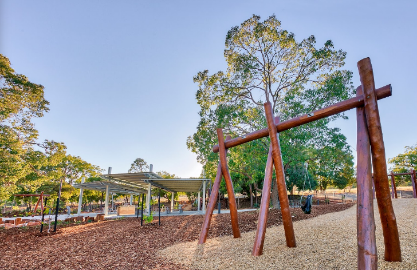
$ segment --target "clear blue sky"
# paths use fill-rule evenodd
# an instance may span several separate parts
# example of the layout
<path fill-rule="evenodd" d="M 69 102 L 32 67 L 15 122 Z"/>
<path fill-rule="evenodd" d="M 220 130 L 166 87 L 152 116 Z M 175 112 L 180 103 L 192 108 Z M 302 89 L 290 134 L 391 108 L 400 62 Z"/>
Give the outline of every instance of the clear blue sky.
<path fill-rule="evenodd" d="M 201 169 L 195 155 L 186 149 L 186 138 L 194 133 L 199 120 L 195 94 L 197 88 L 192 79 L 197 72 L 207 69 L 212 73 L 226 68 L 223 56 L 225 36 L 228 30 L 257 13 L 264 19 L 273 14 L 282 22 L 283 28 L 295 33 L 297 41 L 314 34 L 320 46 L 330 38 L 337 48 L 348 51 L 345 68 L 354 71 L 354 85 L 360 85 L 356 64 L 361 58 L 370 57 L 373 64 L 377 88 L 392 83 L 393 96 L 379 102 L 387 157 L 392 157 L 404 151 L 404 146 L 417 144 L 417 126 L 416 122 L 417 92 L 416 84 L 417 2 L 413 1 L 158 1 L 0 1 L 0 52 L 10 59 L 13 68 L 34 82 L 45 86 L 45 97 L 51 103 L 50 112 L 35 122 L 41 139 L 51 139 L 64 142 L 68 147 L 68 152 L 105 169 L 112 165 L 114 173 L 127 171 L 135 158 L 140 157 L 153 164 L 156 171 L 164 170 L 182 177 L 199 176 Z M 356 150 L 356 123 L 354 110 L 348 113 L 350 119 L 337 121 L 334 125 L 341 127 L 354 151 Z"/>

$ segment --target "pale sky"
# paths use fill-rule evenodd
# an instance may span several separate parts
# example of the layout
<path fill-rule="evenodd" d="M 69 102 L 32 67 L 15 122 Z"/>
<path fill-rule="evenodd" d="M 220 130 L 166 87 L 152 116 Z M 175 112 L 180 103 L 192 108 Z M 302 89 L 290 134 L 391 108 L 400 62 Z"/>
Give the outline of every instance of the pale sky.
<path fill-rule="evenodd" d="M 294 33 L 298 41 L 315 34 L 318 48 L 328 39 L 332 40 L 336 48 L 347 52 L 345 69 L 353 71 L 355 87 L 360 84 L 356 64 L 361 58 L 370 57 L 373 65 L 376 87 L 392 84 L 393 96 L 380 101 L 379 105 L 387 159 L 404 151 L 404 147 L 417 144 L 417 126 L 416 122 L 417 90 L 415 85 L 417 56 L 415 48 L 417 43 L 417 2 L 410 1 L 229 1 L 35 1 L 0 0 L 0 53 L 9 58 L 16 72 L 27 76 L 31 81 L 45 86 L 45 97 L 51 104 L 49 113 L 35 122 L 40 134 L 40 140 L 48 139 L 65 142 L 68 152 L 102 168 L 113 167 L 113 173 L 127 172 L 133 160 L 140 157 L 153 164 L 155 171 L 164 170 L 182 177 L 196 177 L 202 172 L 195 155 L 186 148 L 186 139 L 197 130 L 199 108 L 195 99 L 197 85 L 193 83 L 193 76 L 207 68 L 211 73 L 227 69 L 223 54 L 226 31 L 256 14 L 264 19 L 273 14 L 282 22 L 282 28 Z M 348 112 L 349 120 L 339 120 L 332 125 L 341 127 L 356 156 L 356 123 L 355 110 Z"/>

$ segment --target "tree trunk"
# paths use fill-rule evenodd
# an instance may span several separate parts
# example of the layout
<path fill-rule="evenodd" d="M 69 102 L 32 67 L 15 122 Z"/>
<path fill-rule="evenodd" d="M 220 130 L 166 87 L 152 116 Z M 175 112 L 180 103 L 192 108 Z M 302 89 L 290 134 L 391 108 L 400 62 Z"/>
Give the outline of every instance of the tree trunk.
<path fill-rule="evenodd" d="M 252 184 L 249 185 L 250 193 L 249 191 L 250 195 L 250 207 L 253 208 L 253 195 L 252 188 Z"/>
<path fill-rule="evenodd" d="M 274 178 L 272 181 L 272 195 L 271 193 L 272 206 L 274 209 L 278 209 L 280 208 L 279 204 L 279 200 L 278 193 L 277 184 Z"/>

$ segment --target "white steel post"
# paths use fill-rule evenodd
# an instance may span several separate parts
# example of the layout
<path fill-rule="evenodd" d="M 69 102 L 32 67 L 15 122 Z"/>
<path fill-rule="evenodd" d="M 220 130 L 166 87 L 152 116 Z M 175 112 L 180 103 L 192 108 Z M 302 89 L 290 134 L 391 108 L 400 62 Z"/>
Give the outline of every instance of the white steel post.
<path fill-rule="evenodd" d="M 83 189 L 81 186 L 80 191 L 80 195 L 79 199 L 78 208 L 77 214 L 80 215 L 81 213 L 82 201 L 83 193 Z M 85 179 L 85 177 L 82 177 L 81 183 L 84 183 Z"/>
<path fill-rule="evenodd" d="M 151 210 L 151 204 L 150 206 L 151 198 L 151 184 L 149 184 L 148 187 L 148 191 L 147 195 L 146 200 L 147 213 L 150 214 Z"/>
<path fill-rule="evenodd" d="M 109 194 L 109 187 L 110 186 L 106 185 L 105 203 L 104 215 L 107 216 L 109 212 L 108 210 L 109 210 L 108 206 Z"/>
<path fill-rule="evenodd" d="M 206 197 L 206 181 L 204 181 L 203 184 L 203 203 L 202 210 L 204 214 L 206 210 L 206 203 L 205 205 Z"/>
<path fill-rule="evenodd" d="M 171 205 L 171 212 L 174 208 L 174 192 L 172 192 Z"/>
<path fill-rule="evenodd" d="M 111 206 L 113 212 L 114 210 L 114 193 L 112 193 L 111 205 L 112 207 Z"/>
<path fill-rule="evenodd" d="M 132 205 L 133 198 L 133 194 L 131 194 L 130 197 L 130 205 Z"/>
<path fill-rule="evenodd" d="M 197 201 L 198 199 L 197 207 L 198 205 L 198 210 L 196 211 L 200 211 L 200 205 L 201 207 L 200 200 L 200 191 L 198 191 L 198 197 Z"/>

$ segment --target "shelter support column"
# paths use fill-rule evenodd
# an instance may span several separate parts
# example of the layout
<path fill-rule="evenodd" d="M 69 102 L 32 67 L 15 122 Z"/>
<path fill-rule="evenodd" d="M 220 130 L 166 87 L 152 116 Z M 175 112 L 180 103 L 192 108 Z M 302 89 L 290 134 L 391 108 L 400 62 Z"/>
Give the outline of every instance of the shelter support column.
<path fill-rule="evenodd" d="M 174 200 L 175 194 L 173 191 L 171 194 L 171 212 L 174 208 Z"/>
<path fill-rule="evenodd" d="M 109 199 L 109 187 L 110 186 L 106 185 L 105 203 L 104 214 L 106 217 L 109 213 L 108 203 Z"/>
<path fill-rule="evenodd" d="M 130 197 L 130 205 L 132 205 L 133 201 L 133 194 L 131 194 Z"/>
<path fill-rule="evenodd" d="M 205 205 L 206 199 L 206 181 L 203 181 L 203 195 L 202 193 L 203 199 L 203 201 L 202 210 L 204 214 L 206 210 L 206 203 Z"/>
<path fill-rule="evenodd" d="M 198 207 L 197 211 L 200 211 L 201 204 L 200 203 L 200 191 L 198 191 L 198 195 L 197 202 L 198 200 L 197 205 L 197 209 Z"/>
<path fill-rule="evenodd" d="M 369 135 L 372 157 L 372 161 L 376 194 L 384 238 L 385 250 L 385 261 L 401 261 L 401 250 L 398 229 L 389 189 L 387 169 L 385 150 L 379 112 L 375 90 L 374 77 L 371 62 L 369 58 L 361 59 L 357 64 L 360 76 L 362 86 L 364 101 L 364 108 Z"/>
<path fill-rule="evenodd" d="M 358 254 L 357 269 L 377 270 L 377 254 L 375 230 L 374 212 L 373 205 L 373 191 L 371 159 L 369 136 L 363 107 L 361 107 L 356 109 L 357 119 L 357 199 L 357 236 Z M 357 92 L 357 96 L 362 94 L 362 87 L 358 87 Z"/>
<path fill-rule="evenodd" d="M 150 201 L 151 203 L 151 184 L 148 184 L 148 190 L 146 198 L 146 201 L 147 213 L 150 214 L 151 208 Z"/>
<path fill-rule="evenodd" d="M 270 102 L 264 103 L 265 113 L 266 117 L 268 126 L 269 134 L 270 140 L 271 138 L 272 153 L 276 174 L 276 178 L 281 209 L 283 224 L 285 232 L 286 242 L 288 247 L 296 247 L 296 242 L 290 210 L 285 179 L 284 171 L 281 154 L 279 141 L 277 133 L 277 129 L 274 123 L 273 109 Z"/>
<path fill-rule="evenodd" d="M 77 215 L 80 215 L 81 214 L 82 202 L 83 193 L 83 189 L 81 186 L 80 191 L 80 193 L 78 207 Z M 85 177 L 82 177 L 81 183 L 84 183 L 85 179 Z"/>

